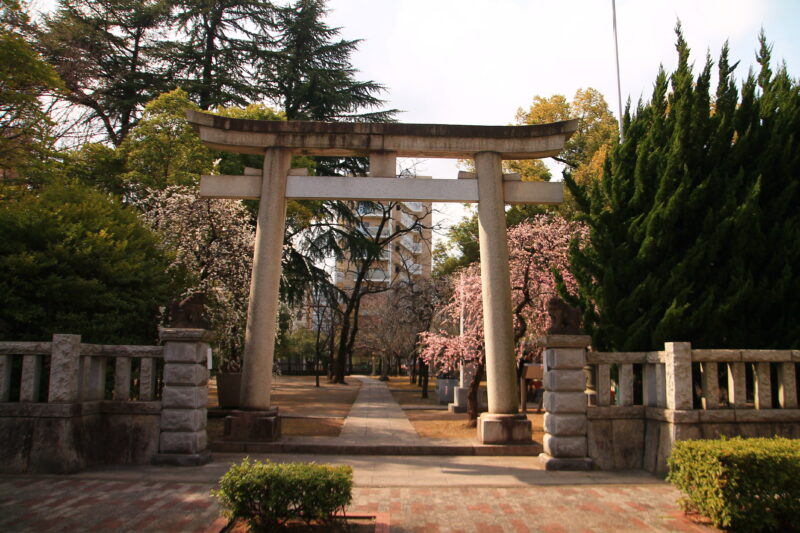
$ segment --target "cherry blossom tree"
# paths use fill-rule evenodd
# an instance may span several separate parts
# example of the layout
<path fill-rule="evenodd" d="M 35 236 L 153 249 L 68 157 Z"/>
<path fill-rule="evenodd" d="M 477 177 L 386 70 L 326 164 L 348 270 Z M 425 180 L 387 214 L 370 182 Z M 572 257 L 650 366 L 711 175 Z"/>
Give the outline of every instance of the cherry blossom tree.
<path fill-rule="evenodd" d="M 557 216 L 537 215 L 508 230 L 509 266 L 512 294 L 512 307 L 515 345 L 517 358 L 541 359 L 541 348 L 530 349 L 531 340 L 543 335 L 550 324 L 547 308 L 547 301 L 557 293 L 554 270 L 561 274 L 568 291 L 574 292 L 575 281 L 568 269 L 568 248 L 572 237 L 585 238 L 585 227 Z M 439 326 L 437 330 L 423 334 L 421 356 L 424 361 L 445 372 L 456 370 L 460 364 L 475 367 L 475 373 L 470 386 L 467 410 L 471 426 L 477 419 L 477 394 L 485 363 L 485 352 L 480 271 L 480 263 L 474 263 L 451 276 L 452 294 L 439 311 Z"/>
<path fill-rule="evenodd" d="M 195 188 L 179 186 L 169 186 L 161 190 L 150 190 L 138 206 L 151 227 L 162 235 L 164 247 L 174 254 L 169 270 L 175 278 L 185 277 L 185 294 L 204 293 L 210 326 L 216 335 L 216 344 L 223 367 L 228 371 L 239 371 L 244 347 L 244 337 L 253 253 L 254 230 L 249 221 L 249 213 L 241 202 L 232 200 L 212 200 L 200 198 Z"/>

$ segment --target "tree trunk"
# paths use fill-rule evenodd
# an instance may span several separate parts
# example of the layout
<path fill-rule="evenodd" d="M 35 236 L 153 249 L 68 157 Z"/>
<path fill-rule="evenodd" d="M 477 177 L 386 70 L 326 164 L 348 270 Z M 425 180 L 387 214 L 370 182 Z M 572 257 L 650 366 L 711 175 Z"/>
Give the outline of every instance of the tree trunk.
<path fill-rule="evenodd" d="M 420 383 L 422 390 L 421 398 L 426 399 L 428 398 L 428 394 L 429 368 L 428 364 L 420 362 Z"/>
<path fill-rule="evenodd" d="M 417 365 L 418 357 L 416 351 L 412 356 L 411 364 L 409 374 L 410 378 L 409 383 L 413 384 L 417 384 Z"/>
<path fill-rule="evenodd" d="M 470 383 L 467 400 L 468 427 L 477 427 L 477 419 L 479 414 L 478 395 L 484 369 L 484 363 L 476 364 L 475 372 Z"/>

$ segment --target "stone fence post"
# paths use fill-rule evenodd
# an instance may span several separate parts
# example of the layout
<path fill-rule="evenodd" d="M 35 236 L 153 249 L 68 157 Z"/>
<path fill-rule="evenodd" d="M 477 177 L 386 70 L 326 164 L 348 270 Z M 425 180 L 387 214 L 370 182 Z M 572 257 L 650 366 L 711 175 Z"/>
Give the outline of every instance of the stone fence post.
<path fill-rule="evenodd" d="M 587 435 L 587 412 L 586 377 L 583 369 L 586 364 L 586 348 L 591 342 L 591 337 L 583 335 L 547 335 L 537 341 L 544 349 L 544 435 L 543 442 L 544 452 L 539 456 L 546 470 L 586 470 L 591 468 L 592 462 L 588 456 Z"/>
<path fill-rule="evenodd" d="M 666 405 L 667 409 L 678 410 L 688 410 L 693 409 L 691 344 L 686 342 L 665 342 Z"/>
<path fill-rule="evenodd" d="M 54 334 L 52 340 L 48 402 L 53 403 L 74 403 L 80 401 L 80 351 L 81 335 Z"/>
<path fill-rule="evenodd" d="M 211 455 L 208 445 L 206 428 L 207 420 L 208 382 L 207 355 L 212 334 L 204 329 L 174 328 L 161 328 L 160 337 L 164 345 L 164 385 L 162 397 L 161 429 L 159 443 L 159 452 L 153 461 L 159 464 L 171 464 L 183 466 L 190 466 L 204 464 L 210 461 Z"/>

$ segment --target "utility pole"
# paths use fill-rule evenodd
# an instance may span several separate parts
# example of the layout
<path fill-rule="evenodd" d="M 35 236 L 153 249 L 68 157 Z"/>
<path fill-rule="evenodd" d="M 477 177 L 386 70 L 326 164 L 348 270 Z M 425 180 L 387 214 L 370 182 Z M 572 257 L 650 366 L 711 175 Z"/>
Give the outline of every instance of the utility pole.
<path fill-rule="evenodd" d="M 616 15 L 615 0 L 612 0 L 613 31 L 614 35 L 614 41 L 616 65 L 617 84 L 618 94 L 618 115 L 620 139 L 620 143 L 624 142 L 623 112 L 621 94 L 620 72 L 619 63 L 618 43 L 617 34 L 617 26 Z"/>

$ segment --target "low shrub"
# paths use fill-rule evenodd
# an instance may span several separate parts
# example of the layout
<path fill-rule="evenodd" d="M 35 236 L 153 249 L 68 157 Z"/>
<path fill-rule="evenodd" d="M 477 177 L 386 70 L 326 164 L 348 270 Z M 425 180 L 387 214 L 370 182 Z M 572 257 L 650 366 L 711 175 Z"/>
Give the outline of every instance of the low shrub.
<path fill-rule="evenodd" d="M 730 439 L 682 441 L 675 444 L 668 460 L 669 472 L 667 479 L 683 493 L 681 503 L 684 509 L 697 511 L 711 519 L 715 526 L 740 531 L 793 531 L 800 522 L 800 441 L 783 438 L 763 438 L 743 439 L 738 437 Z"/>
<path fill-rule="evenodd" d="M 307 522 L 330 523 L 340 514 L 344 517 L 344 510 L 352 499 L 352 468 L 348 466 L 319 465 L 312 463 L 278 463 L 253 461 L 246 458 L 239 464 L 235 464 L 221 477 L 219 490 L 213 491 L 231 522 L 241 518 L 246 521 L 251 531 L 270 531 L 283 526 L 290 520 L 298 519 Z"/>

